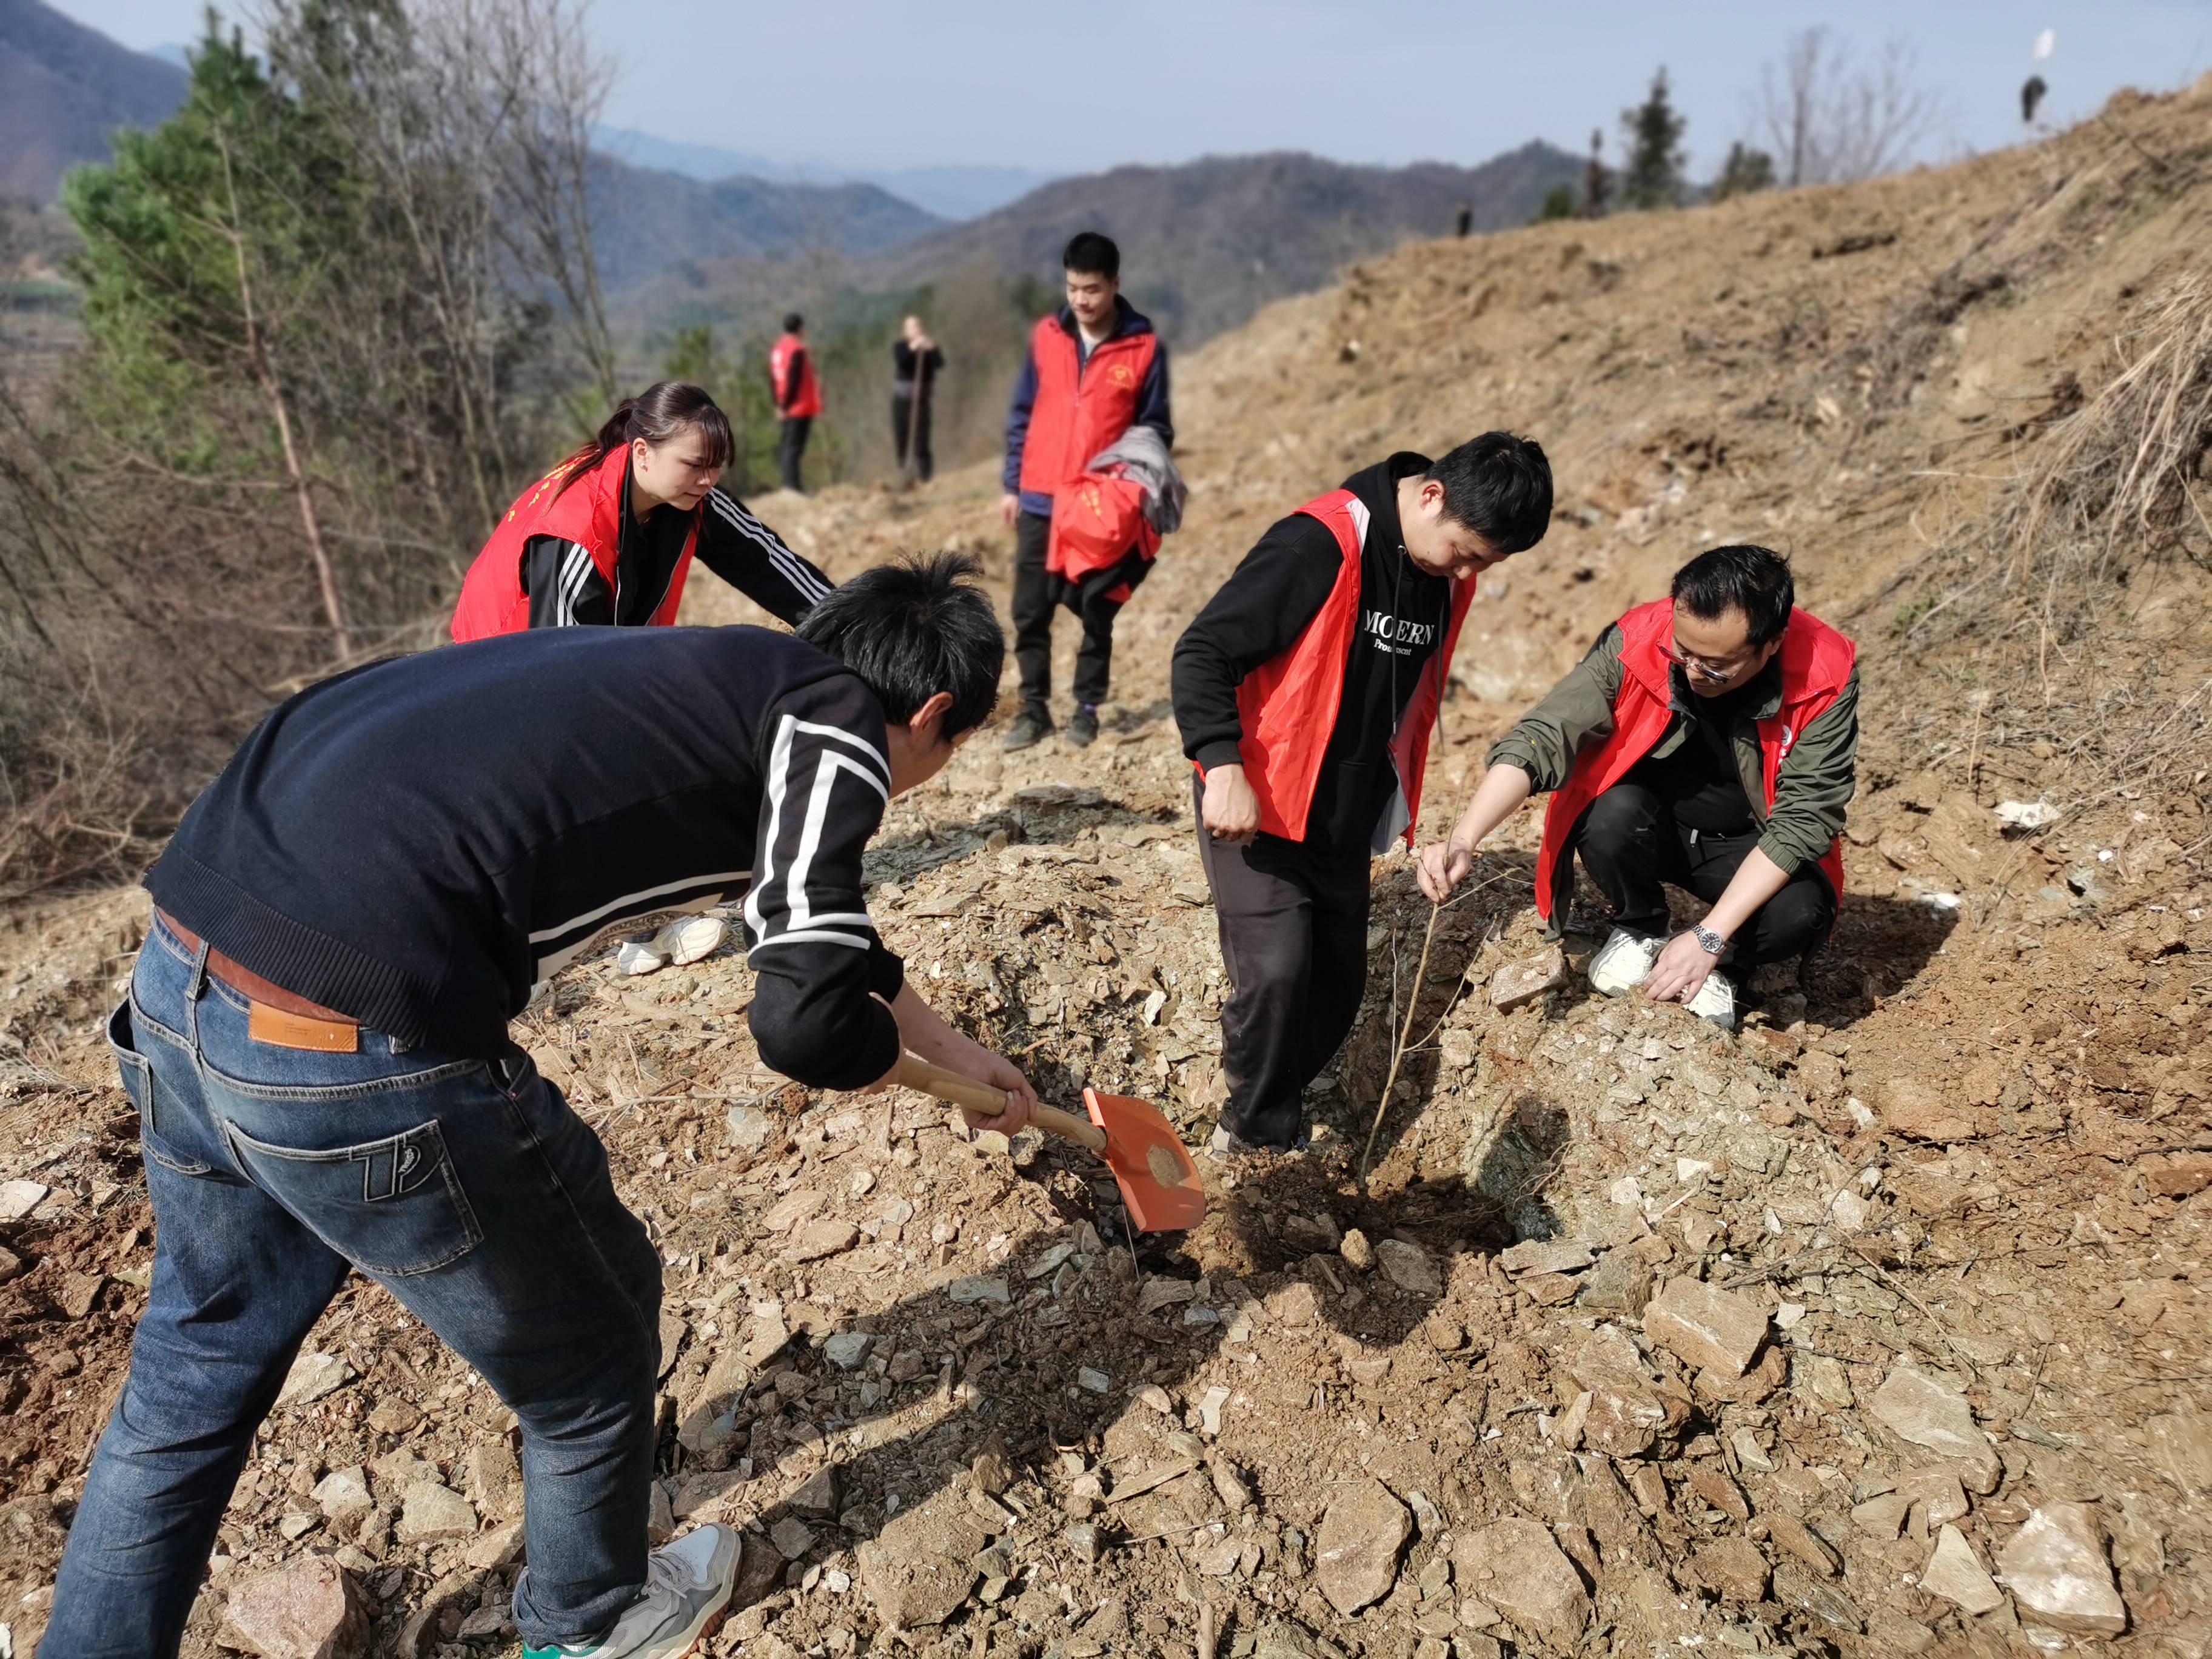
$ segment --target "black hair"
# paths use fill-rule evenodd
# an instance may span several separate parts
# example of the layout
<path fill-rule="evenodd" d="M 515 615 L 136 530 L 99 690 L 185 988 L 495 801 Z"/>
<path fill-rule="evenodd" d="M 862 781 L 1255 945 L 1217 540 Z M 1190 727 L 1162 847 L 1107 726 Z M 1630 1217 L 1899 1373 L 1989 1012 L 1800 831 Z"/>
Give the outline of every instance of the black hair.
<path fill-rule="evenodd" d="M 690 428 L 696 428 L 706 447 L 705 464 L 719 469 L 728 466 L 735 451 L 728 419 L 708 392 L 695 385 L 673 380 L 657 383 L 639 395 L 622 401 L 592 439 L 571 453 L 562 465 L 565 471 L 556 496 L 614 451 L 641 437 L 655 448 Z"/>
<path fill-rule="evenodd" d="M 948 739 L 981 725 L 994 708 L 1006 652 L 1005 640 L 990 599 L 975 580 L 982 574 L 980 562 L 970 555 L 939 552 L 904 556 L 860 573 L 818 599 L 796 629 L 798 636 L 848 665 L 878 697 L 890 722 L 904 725 L 935 692 L 950 692 L 952 700 L 941 726 Z"/>
<path fill-rule="evenodd" d="M 1540 540 L 1547 529 L 1554 497 L 1548 458 L 1534 441 L 1494 430 L 1464 442 L 1432 464 L 1424 477 L 1443 486 L 1443 510 L 1447 517 L 1479 535 L 1500 555 L 1521 552 Z"/>
<path fill-rule="evenodd" d="M 1120 261 L 1118 246 L 1110 238 L 1096 231 L 1084 231 L 1071 238 L 1062 253 L 1063 268 L 1072 273 L 1097 276 L 1118 281 Z"/>
<path fill-rule="evenodd" d="M 1751 544 L 1733 544 L 1714 548 L 1698 556 L 1675 573 L 1671 587 L 1673 600 L 1702 620 L 1717 620 L 1734 609 L 1741 611 L 1749 624 L 1748 644 L 1761 647 L 1780 637 L 1786 629 L 1794 604 L 1794 580 L 1786 557 L 1766 548 Z"/>
<path fill-rule="evenodd" d="M 804 328 L 804 317 L 799 313 L 794 312 L 786 314 L 782 320 L 782 326 L 785 331 L 790 333 L 798 333 Z"/>

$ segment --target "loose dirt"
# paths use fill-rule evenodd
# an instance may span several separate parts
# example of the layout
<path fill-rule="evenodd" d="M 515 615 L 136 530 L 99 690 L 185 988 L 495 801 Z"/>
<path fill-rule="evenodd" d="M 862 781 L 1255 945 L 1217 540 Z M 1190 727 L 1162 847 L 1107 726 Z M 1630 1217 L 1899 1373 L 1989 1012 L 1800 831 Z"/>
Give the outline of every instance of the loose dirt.
<path fill-rule="evenodd" d="M 746 1527 L 746 1588 L 714 1650 L 751 1654 L 1483 1656 L 1504 1652 L 1974 1653 L 2212 1650 L 2206 1275 L 2212 1088 L 2197 1036 L 2212 1001 L 2201 770 L 2129 769 L 2081 732 L 2212 662 L 2202 572 L 2185 560 L 2146 567 L 2109 629 L 2056 649 L 1973 632 L 1928 646 L 1929 572 L 1996 512 L 2047 423 L 2114 372 L 2107 343 L 2135 307 L 2200 269 L 2212 199 L 2212 81 L 2167 100 L 2124 98 L 2074 133 L 1938 172 L 1407 250 L 1177 363 L 1189 521 L 1126 612 L 1101 742 L 1003 755 L 988 731 L 936 782 L 895 803 L 870 862 L 872 912 L 930 999 L 1071 1103 L 1085 1082 L 1158 1100 L 1197 1143 L 1222 1100 L 1216 1012 L 1225 991 L 1166 690 L 1173 637 L 1267 521 L 1378 455 L 1507 424 L 1546 443 L 1562 489 L 1553 533 L 1485 582 L 1444 709 L 1425 830 L 1443 827 L 1497 733 L 1613 618 L 1702 545 L 1750 538 L 1792 552 L 1804 602 L 1861 641 L 1865 740 L 1838 935 L 1802 969 L 1765 972 L 1741 1032 L 1568 986 L 1501 1013 L 1490 978 L 1543 948 L 1528 901 L 1534 815 L 1512 824 L 1434 933 L 1401 854 L 1376 864 L 1367 1007 L 1310 1102 L 1314 1147 L 1218 1181 L 1206 1225 L 1187 1237 L 1132 1237 L 1104 1170 L 1060 1143 L 970 1138 L 933 1102 L 811 1095 L 757 1064 L 742 951 L 631 979 L 605 955 L 566 973 L 516 1033 L 599 1132 L 666 1262 L 660 1527 L 721 1517 Z M 0 1618 L 30 1650 L 93 1439 L 121 1376 L 152 1246 L 132 1118 L 99 1039 L 146 922 L 143 895 L 114 891 L 18 908 L 0 941 Z M 186 1648 L 208 1653 L 238 1589 L 303 1554 L 331 1555 L 368 1598 L 377 1653 L 501 1654 L 520 1507 L 511 1417 L 378 1287 L 356 1280 L 319 1328 L 228 1512 Z M 990 468 L 904 495 L 843 489 L 757 505 L 835 575 L 905 547 L 965 547 L 1006 575 Z M 1410 1006 L 1413 1033 L 1367 1179 L 1357 1162 Z M 688 620 L 738 620 L 747 608 L 700 581 Z M 2004 800 L 2057 806 L 2047 828 L 2008 825 Z"/>

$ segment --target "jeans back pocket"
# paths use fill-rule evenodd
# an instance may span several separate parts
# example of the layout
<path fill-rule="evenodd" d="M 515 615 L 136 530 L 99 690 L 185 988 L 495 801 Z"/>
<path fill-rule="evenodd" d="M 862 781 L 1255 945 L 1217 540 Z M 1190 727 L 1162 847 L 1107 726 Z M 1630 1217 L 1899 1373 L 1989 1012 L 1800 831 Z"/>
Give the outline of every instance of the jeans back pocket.
<path fill-rule="evenodd" d="M 191 1128 L 185 1112 L 173 1103 L 165 1110 L 151 1061 L 137 1049 L 131 1022 L 131 1005 L 128 995 L 113 1010 L 107 1023 L 106 1035 L 125 1092 L 139 1114 L 142 1146 L 145 1156 L 177 1174 L 237 1182 L 228 1171 L 219 1170 L 186 1145 Z"/>
<path fill-rule="evenodd" d="M 254 1182 L 337 1252 L 372 1275 L 404 1276 L 428 1272 L 455 1261 L 482 1241 L 483 1233 L 455 1171 L 441 1125 L 434 1119 L 398 1133 L 345 1147 L 309 1151 L 275 1146 L 251 1136 L 233 1122 L 224 1126 L 235 1157 Z"/>

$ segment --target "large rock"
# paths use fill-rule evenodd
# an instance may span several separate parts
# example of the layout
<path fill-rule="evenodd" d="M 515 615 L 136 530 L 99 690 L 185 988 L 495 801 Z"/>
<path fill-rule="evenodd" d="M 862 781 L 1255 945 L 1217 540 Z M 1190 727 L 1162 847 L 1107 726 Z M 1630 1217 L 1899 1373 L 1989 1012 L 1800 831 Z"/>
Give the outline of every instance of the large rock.
<path fill-rule="evenodd" d="M 1522 1630 L 1563 1649 L 1572 1649 L 1580 1640 L 1591 1614 L 1591 1604 L 1578 1573 L 1559 1548 L 1549 1529 L 1535 1521 L 1510 1517 L 1458 1536 L 1452 1552 L 1455 1588 L 1491 1604 Z"/>
<path fill-rule="evenodd" d="M 1950 1600 L 1969 1613 L 1978 1615 L 1991 1612 L 2002 1604 L 2003 1595 L 1955 1525 L 1946 1525 L 1940 1528 L 1936 1546 L 1921 1577 L 1920 1588 L 1924 1593 Z"/>
<path fill-rule="evenodd" d="M 372 1627 L 367 1606 L 348 1572 L 327 1558 L 308 1557 L 239 1586 L 229 1597 L 222 1644 L 269 1659 L 352 1659 L 366 1651 Z"/>
<path fill-rule="evenodd" d="M 395 1534 L 399 1543 L 412 1544 L 474 1537 L 478 1523 L 476 1512 L 465 1498 L 444 1486 L 423 1483 L 407 1488 Z"/>
<path fill-rule="evenodd" d="M 1975 1424 L 1967 1401 L 1908 1365 L 1899 1364 L 1868 1403 L 1873 1416 L 1902 1438 L 1957 1462 L 1964 1483 L 1978 1493 L 1992 1492 L 2003 1472 L 2001 1460 L 1988 1438 Z"/>
<path fill-rule="evenodd" d="M 1535 1000 L 1549 991 L 1563 988 L 1567 983 L 1567 965 L 1562 948 L 1555 944 L 1532 957 L 1504 964 L 1492 975 L 1488 991 L 1494 1008 L 1508 1012 Z"/>
<path fill-rule="evenodd" d="M 884 1620 L 908 1629 L 940 1625 L 961 1607 L 981 1575 L 969 1562 L 991 1541 L 967 1510 L 964 1493 L 949 1485 L 921 1504 L 890 1519 L 874 1540 L 862 1544 L 858 1552 L 861 1584 Z"/>
<path fill-rule="evenodd" d="M 1766 1310 L 1742 1296 L 1685 1276 L 1671 1279 L 1645 1309 L 1642 1322 L 1644 1333 L 1696 1370 L 1710 1369 L 1729 1379 L 1741 1377 L 1749 1367 L 1768 1331 Z"/>
<path fill-rule="evenodd" d="M 2090 1510 L 2076 1503 L 2054 1503 L 2033 1510 L 2018 1534 L 1998 1553 L 1998 1567 L 2023 1616 L 2061 1632 L 2079 1634 L 2117 1634 L 2126 1628 L 2127 1618 Z"/>
<path fill-rule="evenodd" d="M 1322 1518 L 1316 1539 L 1316 1571 L 1320 1589 L 1339 1613 L 1347 1616 L 1389 1595 L 1395 1582 L 1399 1553 L 1411 1533 L 1412 1522 L 1407 1508 L 1381 1483 L 1368 1479 L 1332 1501 Z"/>

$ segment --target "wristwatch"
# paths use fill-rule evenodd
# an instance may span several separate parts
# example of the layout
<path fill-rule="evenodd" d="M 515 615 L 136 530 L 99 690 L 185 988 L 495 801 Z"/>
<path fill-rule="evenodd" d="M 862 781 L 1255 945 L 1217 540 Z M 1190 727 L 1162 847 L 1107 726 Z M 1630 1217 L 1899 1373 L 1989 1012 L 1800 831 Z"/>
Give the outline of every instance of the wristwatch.
<path fill-rule="evenodd" d="M 1693 927 L 1691 931 L 1701 948 L 1711 956 L 1717 957 L 1726 948 L 1727 941 L 1723 936 L 1700 925 Z"/>

